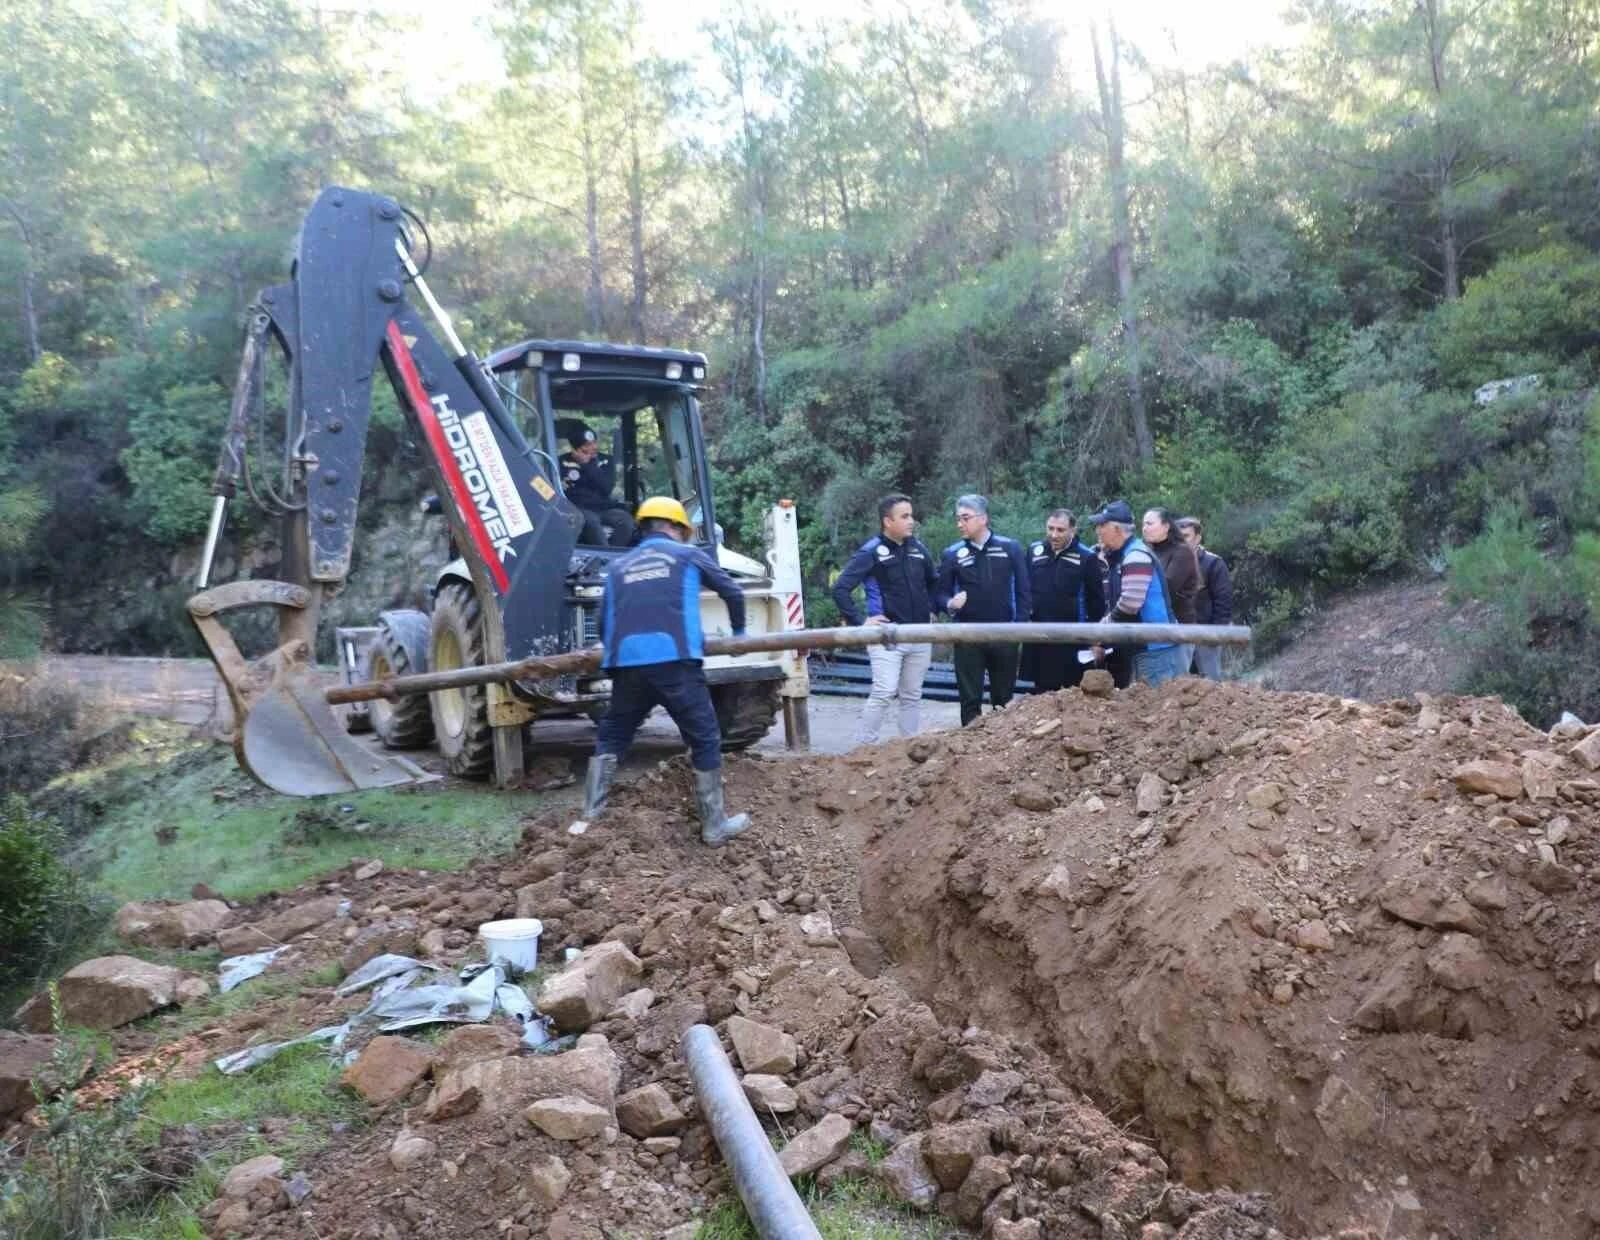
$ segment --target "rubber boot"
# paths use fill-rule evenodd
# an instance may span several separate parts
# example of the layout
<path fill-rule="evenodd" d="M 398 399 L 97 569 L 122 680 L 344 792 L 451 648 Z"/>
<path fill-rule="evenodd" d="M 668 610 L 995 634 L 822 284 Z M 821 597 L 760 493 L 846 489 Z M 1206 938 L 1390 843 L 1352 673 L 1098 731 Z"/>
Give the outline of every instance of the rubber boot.
<path fill-rule="evenodd" d="M 583 817 L 587 820 L 593 820 L 603 812 L 608 794 L 618 765 L 618 756 L 611 754 L 596 754 L 589 759 L 586 775 Z"/>
<path fill-rule="evenodd" d="M 697 805 L 702 824 L 701 839 L 708 846 L 719 847 L 750 827 L 749 814 L 739 814 L 729 818 L 725 813 L 720 769 L 707 771 L 696 769 L 694 773 Z"/>

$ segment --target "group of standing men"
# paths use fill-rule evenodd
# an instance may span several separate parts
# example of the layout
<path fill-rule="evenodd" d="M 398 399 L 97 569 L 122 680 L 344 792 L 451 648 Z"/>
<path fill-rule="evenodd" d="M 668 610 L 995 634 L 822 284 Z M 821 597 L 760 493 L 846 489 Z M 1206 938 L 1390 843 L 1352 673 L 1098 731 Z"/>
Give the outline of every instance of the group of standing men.
<path fill-rule="evenodd" d="M 957 499 L 955 517 L 961 537 L 936 558 L 916 536 L 911 498 L 893 493 L 879 501 L 880 532 L 861 546 L 835 581 L 832 597 L 848 624 L 923 624 L 940 611 L 957 623 L 1058 622 L 1229 624 L 1232 620 L 1232 586 L 1226 563 L 1204 548 L 1202 521 L 1156 508 L 1146 512 L 1137 532 L 1128 502 L 1115 500 L 1086 519 L 1098 532 L 1095 547 L 1082 542 L 1073 512 L 1058 508 L 1046 518 L 1045 537 L 1026 546 L 991 530 L 986 497 L 971 493 Z M 1021 669 L 1038 693 L 1076 685 L 1087 666 L 1109 669 L 1118 688 L 1137 680 L 1154 684 L 1191 672 L 1221 678 L 1220 648 L 1156 643 L 1133 648 L 999 642 L 955 645 L 954 664 L 963 727 L 979 716 L 986 680 L 993 708 L 1010 702 Z M 931 645 L 899 644 L 871 648 L 872 688 L 857 727 L 857 743 L 876 742 L 891 701 L 898 701 L 901 735 L 918 732 L 923 681 L 931 661 Z M 865 594 L 865 613 L 858 607 L 853 593 L 859 585 Z"/>

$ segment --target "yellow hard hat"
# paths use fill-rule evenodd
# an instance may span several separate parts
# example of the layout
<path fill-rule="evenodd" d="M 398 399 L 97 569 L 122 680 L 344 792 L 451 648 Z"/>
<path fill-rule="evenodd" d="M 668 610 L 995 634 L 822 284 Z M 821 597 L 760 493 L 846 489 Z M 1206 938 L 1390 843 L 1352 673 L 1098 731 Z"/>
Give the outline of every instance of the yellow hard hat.
<path fill-rule="evenodd" d="M 636 514 L 637 519 L 641 522 L 648 519 L 660 519 L 673 522 L 689 529 L 692 524 L 682 504 L 674 498 L 665 496 L 655 496 L 646 499 L 639 507 Z"/>

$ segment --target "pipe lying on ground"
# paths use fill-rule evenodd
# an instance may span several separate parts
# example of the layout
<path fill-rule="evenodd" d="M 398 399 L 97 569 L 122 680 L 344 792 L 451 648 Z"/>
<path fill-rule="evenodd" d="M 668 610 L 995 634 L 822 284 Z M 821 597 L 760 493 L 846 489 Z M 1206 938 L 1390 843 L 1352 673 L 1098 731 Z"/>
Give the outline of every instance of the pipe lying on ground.
<path fill-rule="evenodd" d="M 1027 622 L 1019 623 L 888 624 L 839 628 L 795 630 L 730 637 L 709 637 L 703 642 L 706 656 L 797 650 L 818 650 L 904 644 L 964 644 L 1004 642 L 1117 646 L 1159 643 L 1206 645 L 1248 645 L 1252 637 L 1250 627 L 1171 624 L 1100 624 Z M 328 703 L 337 705 L 501 682 L 537 679 L 596 671 L 600 667 L 601 648 L 593 647 L 564 654 L 531 657 L 520 661 L 426 673 L 328 689 L 325 696 Z"/>
<path fill-rule="evenodd" d="M 820 1240 L 820 1234 L 792 1185 L 746 1097 L 714 1029 L 698 1023 L 684 1033 L 683 1048 L 702 1113 L 707 1120 L 753 1226 L 761 1240 Z"/>

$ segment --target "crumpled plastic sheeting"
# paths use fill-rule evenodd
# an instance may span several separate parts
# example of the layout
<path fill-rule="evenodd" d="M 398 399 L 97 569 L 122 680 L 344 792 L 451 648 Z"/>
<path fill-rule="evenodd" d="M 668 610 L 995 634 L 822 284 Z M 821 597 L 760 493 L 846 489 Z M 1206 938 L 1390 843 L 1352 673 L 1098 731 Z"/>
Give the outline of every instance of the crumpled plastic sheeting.
<path fill-rule="evenodd" d="M 350 1022 L 341 1025 L 324 1027 L 298 1038 L 282 1042 L 261 1044 L 224 1056 L 213 1061 L 218 1070 L 225 1075 L 235 1075 L 256 1067 L 294 1046 L 323 1042 L 330 1042 L 335 1049 L 341 1046 L 350 1029 Z"/>
<path fill-rule="evenodd" d="M 335 993 L 349 995 L 369 987 L 375 987 L 366 1007 L 342 1025 L 325 1027 L 299 1039 L 247 1048 L 214 1061 L 220 1072 L 231 1075 L 256 1067 L 290 1047 L 311 1042 L 330 1042 L 337 1051 L 351 1030 L 371 1020 L 381 1020 L 380 1033 L 438 1023 L 484 1023 L 498 1012 L 522 1021 L 529 1047 L 548 1046 L 548 1023 L 538 1016 L 524 988 L 506 980 L 506 971 L 499 965 L 469 964 L 457 975 L 467 984 L 457 985 L 440 982 L 418 985 L 422 979 L 443 972 L 437 967 L 402 955 L 386 954 L 374 958 L 350 975 Z"/>
<path fill-rule="evenodd" d="M 223 959 L 219 963 L 219 992 L 227 993 L 242 983 L 264 972 L 276 957 L 286 949 L 283 945 L 275 948 L 255 953 Z"/>
<path fill-rule="evenodd" d="M 342 997 L 389 978 L 411 971 L 439 971 L 438 966 L 430 965 L 407 956 L 394 954 L 381 954 L 371 959 L 348 976 L 335 992 Z"/>

